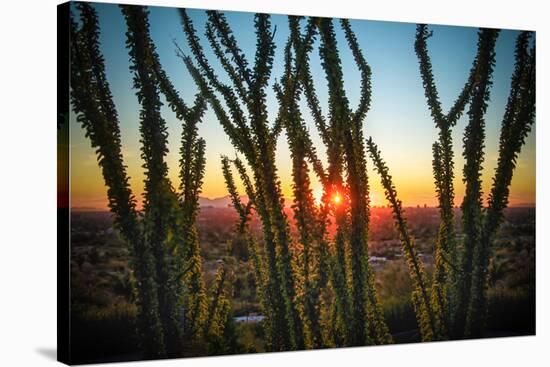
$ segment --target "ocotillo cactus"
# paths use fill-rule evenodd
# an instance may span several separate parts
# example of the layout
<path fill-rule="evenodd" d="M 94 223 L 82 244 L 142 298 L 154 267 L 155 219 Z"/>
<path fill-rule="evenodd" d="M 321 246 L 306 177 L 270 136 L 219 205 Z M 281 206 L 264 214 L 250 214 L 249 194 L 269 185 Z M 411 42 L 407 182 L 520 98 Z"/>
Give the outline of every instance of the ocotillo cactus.
<path fill-rule="evenodd" d="M 370 105 L 370 69 L 359 47 L 354 33 L 346 19 L 340 22 L 355 61 L 361 73 L 361 96 L 358 108 L 352 112 L 343 85 L 343 75 L 332 20 L 328 19 L 317 19 L 321 43 L 319 52 L 329 88 L 329 110 L 330 116 L 328 130 L 322 124 L 321 114 L 310 77 L 305 72 L 301 78 L 310 107 L 325 140 L 329 157 L 328 180 L 335 179 L 337 185 L 342 185 L 342 192 L 349 207 L 349 214 L 345 214 L 345 219 L 336 225 L 343 228 L 340 234 L 347 237 L 349 254 L 349 291 L 351 311 L 348 338 L 349 345 L 362 345 L 366 343 L 387 343 L 391 341 L 387 328 L 383 320 L 379 303 L 374 286 L 373 274 L 368 263 L 368 248 L 367 244 L 369 213 L 369 189 L 366 168 L 365 151 L 362 134 L 362 124 Z M 338 180 L 345 171 L 346 177 L 345 185 Z M 345 261 L 339 256 L 339 267 L 344 269 Z M 337 254 L 339 239 L 337 234 Z"/>
<path fill-rule="evenodd" d="M 395 225 L 398 230 L 406 260 L 409 267 L 410 275 L 413 280 L 414 288 L 412 295 L 412 303 L 416 314 L 421 336 L 423 341 L 429 341 L 439 338 L 440 327 L 429 296 L 429 283 L 425 273 L 423 264 L 419 256 L 412 237 L 409 234 L 401 202 L 397 196 L 397 192 L 393 183 L 392 178 L 386 165 L 376 144 L 375 144 L 370 137 L 367 141 L 368 150 L 376 170 L 381 175 L 381 182 L 385 191 L 385 195 L 392 208 Z"/>
<path fill-rule="evenodd" d="M 478 51 L 467 83 L 449 114 L 443 116 L 432 73 L 430 59 L 427 52 L 426 39 L 431 35 L 425 25 L 418 25 L 415 48 L 420 64 L 420 72 L 423 80 L 426 96 L 434 121 L 440 132 L 439 141 L 434 144 L 433 168 L 442 221 L 436 249 L 436 267 L 432 292 L 442 324 L 441 335 L 445 337 L 458 338 L 465 336 L 480 336 L 483 330 L 486 310 L 486 283 L 490 244 L 502 218 L 502 210 L 506 207 L 509 187 L 516 159 L 533 122 L 535 110 L 534 93 L 534 75 L 535 71 L 534 50 L 527 52 L 530 33 L 524 32 L 518 36 L 516 48 L 516 68 L 513 75 L 510 95 L 503 120 L 499 153 L 499 160 L 487 210 L 483 209 L 480 174 L 484 155 L 484 116 L 487 106 L 494 62 L 494 49 L 499 30 L 483 29 L 478 32 Z M 465 165 L 463 170 L 466 193 L 462 206 L 465 237 L 462 253 L 458 253 L 454 234 L 452 209 L 454 198 L 452 183 L 453 171 L 452 142 L 450 136 L 450 130 L 469 101 L 469 123 L 465 131 L 464 146 Z M 510 128 L 515 125 L 513 139 Z"/>
<path fill-rule="evenodd" d="M 368 264 L 367 240 L 368 226 L 368 187 L 361 124 L 370 105 L 370 69 L 363 56 L 351 27 L 347 21 L 341 21 L 348 45 L 361 72 L 362 87 L 360 105 L 353 113 L 349 108 L 342 82 L 342 72 L 331 19 L 309 19 L 302 37 L 299 30 L 299 17 L 289 17 L 290 37 L 285 53 L 286 64 L 285 75 L 281 81 L 282 91 L 278 91 L 280 104 L 280 113 L 296 166 L 295 173 L 302 171 L 307 159 L 324 187 L 324 195 L 318 214 L 318 222 L 325 226 L 328 210 L 334 214 L 337 229 L 335 237 L 331 276 L 332 289 L 335 295 L 334 316 L 336 336 L 330 345 L 362 345 L 366 343 L 386 343 L 391 341 L 387 328 L 383 320 L 373 283 L 372 274 Z M 318 30 L 321 35 L 320 55 L 327 77 L 329 92 L 330 119 L 328 125 L 321 111 L 309 69 L 309 53 Z M 327 150 L 329 165 L 326 174 L 318 159 L 307 130 L 301 118 L 297 103 L 302 89 L 305 95 L 313 117 Z M 289 48 L 292 43 L 294 50 L 293 68 L 290 68 Z M 295 188 L 300 186 L 300 175 L 294 175 Z M 323 229 L 318 232 L 322 237 L 325 233 Z M 343 175 L 347 173 L 347 179 L 344 183 Z"/>
<path fill-rule="evenodd" d="M 267 275 L 264 266 L 263 254 L 249 232 L 248 223 L 250 219 L 252 204 L 256 199 L 256 194 L 243 164 L 238 158 L 233 161 L 239 172 L 249 199 L 248 203 L 244 205 L 237 190 L 231 169 L 231 162 L 225 155 L 222 159 L 222 170 L 225 182 L 234 207 L 239 215 L 239 221 L 236 227 L 238 238 L 246 241 L 253 267 L 257 293 L 259 296 L 259 301 L 265 317 L 264 324 L 264 329 L 269 346 L 275 343 L 273 330 L 276 310 L 273 309 L 275 303 L 270 298 L 271 294 L 269 293 Z"/>
<path fill-rule="evenodd" d="M 213 354 L 221 354 L 231 352 L 230 350 L 227 350 L 226 342 L 224 339 L 224 333 L 225 327 L 229 320 L 231 308 L 231 299 L 233 290 L 231 285 L 232 281 L 232 274 L 229 274 L 225 267 L 221 265 L 216 272 L 216 276 L 210 298 L 208 310 L 207 320 L 204 325 L 204 335 L 210 346 L 209 352 Z"/>
<path fill-rule="evenodd" d="M 285 72 L 279 84 L 274 85 L 280 107 L 277 119 L 286 132 L 293 163 L 292 173 L 294 202 L 292 206 L 299 235 L 299 241 L 301 248 L 299 255 L 300 290 L 298 300 L 302 307 L 305 328 L 306 346 L 316 348 L 323 346 L 323 340 L 321 324 L 321 292 L 326 287 L 328 279 L 324 270 L 328 264 L 328 251 L 326 239 L 325 221 L 320 210 L 315 204 L 311 188 L 310 173 L 307 162 L 308 157 L 318 163 L 317 169 L 322 171 L 322 167 L 316 156 L 315 150 L 304 124 L 298 104 L 300 97 L 301 86 L 293 71 L 308 60 L 306 55 L 307 51 L 304 47 L 297 47 L 300 51 L 295 60 L 292 58 L 291 51 L 296 35 L 292 35 L 289 39 L 285 48 Z M 291 32 L 296 30 L 297 17 L 289 17 Z"/>
<path fill-rule="evenodd" d="M 146 239 L 151 245 L 155 254 L 158 289 L 159 309 L 164 331 L 168 334 L 167 340 L 174 341 L 175 334 L 174 325 L 170 316 L 173 312 L 177 312 L 175 303 L 169 301 L 172 290 L 168 268 L 167 248 L 173 245 L 166 242 L 171 220 L 169 214 L 172 206 L 177 202 L 167 177 L 168 167 L 164 158 L 167 151 L 167 139 L 166 124 L 160 114 L 161 105 L 158 87 L 151 69 L 149 53 L 151 48 L 148 35 L 148 26 L 145 13 L 138 7 L 123 7 L 122 11 L 125 16 L 128 27 L 127 38 L 127 46 L 129 50 L 131 65 L 131 70 L 134 74 L 134 87 L 142 108 L 140 112 L 140 132 L 143 138 L 142 152 L 141 156 L 144 161 L 145 176 L 144 197 L 144 217 L 143 222 L 145 227 Z M 166 340 L 168 354 L 173 349 L 170 341 Z"/>
<path fill-rule="evenodd" d="M 481 235 L 482 215 L 483 209 L 481 185 L 481 173 L 484 156 L 485 124 L 484 117 L 488 104 L 494 62 L 494 47 L 498 31 L 487 30 L 480 32 L 479 48 L 483 50 L 479 58 L 484 61 L 479 63 L 478 73 L 472 93 L 469 111 L 469 123 L 465 129 L 464 138 L 463 154 L 465 161 L 463 172 L 465 186 L 465 194 L 461 208 L 464 236 L 464 249 L 461 267 L 462 275 L 459 279 L 459 300 L 457 307 L 456 324 L 461 325 L 465 319 L 467 307 L 471 294 L 471 277 L 473 270 L 473 254 Z"/>
<path fill-rule="evenodd" d="M 264 234 L 266 261 L 268 268 L 268 285 L 269 298 L 274 303 L 271 336 L 269 348 L 275 350 L 301 349 L 304 345 L 302 322 L 299 316 L 295 301 L 296 295 L 295 283 L 289 247 L 291 241 L 286 215 L 284 211 L 284 202 L 275 164 L 275 141 L 269 128 L 265 96 L 265 89 L 272 69 L 274 47 L 269 16 L 262 14 L 255 15 L 255 23 L 257 38 L 256 59 L 252 70 L 241 51 L 223 14 L 213 11 L 208 11 L 207 37 L 212 48 L 231 80 L 233 87 L 221 83 L 204 55 L 192 23 L 185 10 L 181 10 L 182 24 L 195 59 L 198 64 L 197 70 L 190 58 L 183 57 L 184 61 L 200 89 L 211 105 L 218 118 L 236 149 L 244 155 L 253 173 L 256 198 L 254 205 L 261 218 Z M 229 116 L 213 91 L 221 93 L 229 110 Z M 248 113 L 247 119 L 239 103 L 239 98 Z M 231 61 L 226 55 L 231 55 Z"/>
<path fill-rule="evenodd" d="M 205 142 L 197 135 L 197 123 L 201 120 L 206 106 L 202 96 L 197 96 L 194 107 L 188 108 L 173 87 L 161 66 L 149 34 L 148 13 L 144 7 L 122 6 L 128 27 L 127 42 L 138 100 L 142 106 L 140 130 L 142 137 L 142 157 L 145 162 L 145 186 L 143 219 L 137 212 L 122 159 L 118 119 L 105 74 L 105 69 L 98 41 L 99 29 L 95 10 L 88 3 L 78 3 L 77 8 L 83 21 L 81 27 L 72 19 L 71 24 L 71 99 L 73 107 L 93 146 L 97 148 L 98 159 L 108 190 L 109 205 L 115 216 L 115 222 L 132 248 L 132 264 L 138 290 L 139 330 L 147 357 L 187 355 L 196 353 L 196 347 L 203 348 L 223 332 L 228 319 L 230 304 L 229 288 L 218 280 L 208 309 L 202 274 L 202 262 L 195 223 L 205 164 Z M 177 118 L 184 122 L 180 163 L 181 193 L 175 191 L 167 177 L 167 167 L 163 157 L 167 151 L 165 123 L 160 114 L 159 92 L 164 93 Z"/>
<path fill-rule="evenodd" d="M 303 36 L 299 32 L 299 17 L 289 17 L 289 25 L 295 57 L 293 74 L 294 82 L 293 87 L 299 93 L 298 86 L 302 86 L 310 110 L 318 130 L 327 150 L 328 162 L 327 173 L 317 158 L 306 128 L 301 128 L 299 144 L 303 145 L 307 150 L 308 159 L 319 180 L 323 185 L 323 195 L 320 206 L 319 221 L 321 226 L 326 226 L 328 213 L 333 213 L 336 224 L 336 233 L 334 239 L 334 256 L 329 260 L 332 288 L 335 298 L 330 319 L 331 341 L 328 345 L 349 345 L 353 337 L 350 291 L 347 280 L 348 276 L 346 248 L 346 242 L 347 220 L 343 206 L 333 206 L 332 199 L 334 195 L 344 195 L 345 191 L 343 180 L 343 156 L 341 144 L 328 131 L 326 120 L 321 111 L 319 101 L 316 94 L 309 66 L 309 57 L 315 37 L 318 33 L 318 19 L 310 18 Z M 297 80 L 301 84 L 296 84 Z"/>
<path fill-rule="evenodd" d="M 206 316 L 206 304 L 205 291 L 201 271 L 202 263 L 196 230 L 194 223 L 198 208 L 198 197 L 204 171 L 204 140 L 197 138 L 196 125 L 202 114 L 205 106 L 201 99 L 197 99 L 195 108 L 190 112 L 176 94 L 168 92 L 168 99 L 174 109 L 178 108 L 181 112 L 176 115 L 181 119 L 187 118 L 182 137 L 182 155 L 180 161 L 180 171 L 182 195 L 179 203 L 167 177 L 167 167 L 163 158 L 167 151 L 165 126 L 160 114 L 160 105 L 159 92 L 171 91 L 170 84 L 161 68 L 154 46 L 150 38 L 147 12 L 143 7 L 133 6 L 121 6 L 128 26 L 128 45 L 136 74 L 134 81 L 142 107 L 142 128 L 144 136 L 144 147 L 142 156 L 146 162 L 146 187 L 145 222 L 150 214 L 151 231 L 156 232 L 157 264 L 157 270 L 160 284 L 159 295 L 161 314 L 165 330 L 171 341 L 168 352 L 172 355 L 181 349 L 183 337 L 180 333 L 179 322 L 182 318 L 181 309 L 184 309 L 184 332 L 187 338 L 200 336 Z M 180 254 L 173 259 L 165 254 L 175 253 Z M 151 141 L 150 145 L 146 137 L 150 135 Z M 185 283 L 186 289 L 180 287 Z"/>
<path fill-rule="evenodd" d="M 267 346 L 271 348 L 276 345 L 281 345 L 281 341 L 276 338 L 280 337 L 275 331 L 278 314 L 278 304 L 277 300 L 273 299 L 273 295 L 270 290 L 269 268 L 266 268 L 266 249 L 261 246 L 249 232 L 249 224 L 253 203 L 257 202 L 257 195 L 245 167 L 244 163 L 237 157 L 232 162 L 226 157 L 222 157 L 222 170 L 228 191 L 232 200 L 233 205 L 239 214 L 240 219 L 237 225 L 237 236 L 242 237 L 248 245 L 248 249 L 254 272 L 257 293 L 262 311 L 265 318 L 262 322 Z M 236 187 L 230 165 L 233 163 L 244 186 L 246 194 L 249 200 L 245 206 L 242 202 Z M 264 212 L 264 209 L 259 209 L 260 214 Z"/>
<path fill-rule="evenodd" d="M 466 322 L 466 336 L 473 337 L 481 336 L 485 325 L 487 301 L 486 289 L 487 285 L 487 274 L 492 240 L 503 217 L 503 210 L 507 207 L 510 186 L 517 158 L 535 119 L 536 103 L 535 99 L 536 91 L 536 64 L 535 45 L 529 50 L 529 42 L 532 36 L 531 32 L 523 32 L 517 37 L 515 56 L 516 54 L 516 64 L 514 73 L 512 77 L 511 89 L 502 123 L 498 161 L 485 215 L 482 220 L 482 226 L 480 240 L 474 249 L 474 259 L 471 290 L 471 294 Z"/>
<path fill-rule="evenodd" d="M 351 286 L 351 328 L 355 331 L 350 341 L 350 345 L 364 345 L 368 339 L 366 311 L 370 292 L 374 292 L 374 288 L 369 283 L 370 279 L 367 251 L 367 227 L 368 219 L 366 175 L 358 167 L 364 168 L 364 149 L 362 143 L 355 138 L 362 133 L 357 128 L 355 120 L 349 124 L 352 119 L 349 104 L 343 85 L 343 76 L 340 59 L 338 53 L 332 19 L 321 19 L 319 23 L 319 30 L 321 41 L 320 54 L 329 88 L 329 107 L 332 129 L 337 132 L 334 140 L 342 144 L 347 176 L 346 198 L 349 202 L 350 210 L 349 238 Z"/>
<path fill-rule="evenodd" d="M 436 245 L 436 267 L 434 273 L 432 292 L 432 301 L 442 328 L 440 335 L 454 334 L 454 324 L 463 322 L 458 321 L 463 297 L 463 292 L 457 289 L 462 287 L 464 274 L 458 267 L 458 258 L 456 246 L 453 209 L 454 205 L 454 190 L 452 181 L 454 177 L 454 168 L 452 147 L 451 130 L 460 117 L 476 86 L 483 74 L 489 79 L 492 68 L 487 65 L 493 61 L 486 55 L 493 53 L 493 45 L 487 43 L 497 35 L 493 30 L 482 30 L 479 34 L 478 50 L 468 78 L 463 89 L 452 107 L 446 115 L 442 113 L 436 85 L 433 78 L 431 62 L 427 49 L 426 41 L 433 34 L 427 30 L 427 25 L 418 25 L 416 34 L 415 49 L 419 59 L 420 70 L 429 107 L 434 121 L 439 131 L 439 140 L 433 145 L 433 164 L 434 176 L 442 221 Z"/>
<path fill-rule="evenodd" d="M 135 199 L 130 190 L 121 151 L 120 132 L 118 118 L 114 105 L 108 82 L 105 75 L 105 67 L 99 47 L 99 28 L 96 11 L 88 3 L 77 3 L 77 8 L 81 15 L 82 25 L 80 29 L 72 16 L 71 23 L 71 101 L 78 120 L 85 130 L 96 152 L 108 192 L 109 206 L 115 217 L 115 222 L 130 245 L 132 252 L 132 267 L 137 281 L 139 316 L 139 327 L 145 353 L 149 356 L 163 355 L 165 351 L 163 330 L 160 317 L 155 262 L 151 245 L 144 237 L 144 229 L 135 208 L 136 204 Z"/>

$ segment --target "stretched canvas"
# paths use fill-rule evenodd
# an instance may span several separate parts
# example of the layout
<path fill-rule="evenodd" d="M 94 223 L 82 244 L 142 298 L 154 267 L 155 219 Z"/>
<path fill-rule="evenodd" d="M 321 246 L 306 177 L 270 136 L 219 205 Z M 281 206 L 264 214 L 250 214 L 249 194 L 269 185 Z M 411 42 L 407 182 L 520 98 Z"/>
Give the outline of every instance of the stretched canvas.
<path fill-rule="evenodd" d="M 528 31 L 301 16 L 83 2 L 71 2 L 58 6 L 58 258 L 58 360 L 72 364 L 287 351 L 529 335 L 535 335 L 535 32 Z"/>

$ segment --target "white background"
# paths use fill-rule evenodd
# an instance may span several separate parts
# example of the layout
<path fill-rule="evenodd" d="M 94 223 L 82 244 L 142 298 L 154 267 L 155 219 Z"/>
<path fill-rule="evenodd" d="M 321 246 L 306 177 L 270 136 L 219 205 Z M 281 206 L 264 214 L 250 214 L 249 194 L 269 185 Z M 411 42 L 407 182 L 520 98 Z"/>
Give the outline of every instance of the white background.
<path fill-rule="evenodd" d="M 55 364 L 56 342 L 56 131 L 56 0 L 26 1 L 8 0 L 2 2 L 0 13 L 0 305 L 0 366 L 38 366 Z M 360 18 L 365 19 L 529 29 L 537 31 L 537 193 L 537 336 L 473 341 L 433 343 L 258 355 L 190 359 L 140 363 L 145 366 L 264 366 L 301 365 L 438 366 L 497 365 L 501 366 L 550 365 L 549 283 L 548 218 L 546 207 L 549 203 L 548 174 L 549 130 L 545 123 L 548 116 L 548 95 L 549 39 L 548 15 L 543 0 L 487 1 L 474 0 L 438 1 L 411 0 L 395 1 L 340 0 L 328 2 L 304 0 L 183 0 L 159 1 L 149 0 L 132 2 L 153 5 L 256 11 L 276 13 Z"/>

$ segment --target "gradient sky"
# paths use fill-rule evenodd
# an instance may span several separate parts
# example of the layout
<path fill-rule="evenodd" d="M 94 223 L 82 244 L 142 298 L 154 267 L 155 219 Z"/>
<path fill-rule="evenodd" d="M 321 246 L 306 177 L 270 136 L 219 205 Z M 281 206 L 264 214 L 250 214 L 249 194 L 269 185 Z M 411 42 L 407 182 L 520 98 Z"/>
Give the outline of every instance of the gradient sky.
<path fill-rule="evenodd" d="M 389 167 L 400 197 L 405 206 L 436 205 L 431 164 L 431 146 L 437 138 L 437 131 L 431 119 L 425 99 L 414 48 L 415 24 L 361 20 L 352 20 L 351 25 L 372 71 L 373 94 L 371 108 L 364 123 L 365 136 L 373 137 Z M 143 185 L 142 162 L 140 158 L 139 113 L 140 108 L 132 86 L 128 53 L 125 47 L 125 22 L 118 6 L 109 4 L 94 4 L 98 12 L 101 31 L 100 41 L 106 64 L 106 71 L 120 119 L 124 157 L 134 194 L 140 201 Z M 430 26 L 435 35 L 428 41 L 436 81 L 444 111 L 448 111 L 464 84 L 476 51 L 477 28 L 449 26 Z M 483 175 L 483 191 L 489 192 L 497 159 L 499 132 L 514 65 L 514 44 L 518 31 L 503 30 L 496 43 L 496 64 L 490 104 L 486 116 L 486 151 Z M 71 113 L 71 199 L 73 208 L 107 208 L 106 188 L 92 148 L 82 129 Z M 176 9 L 167 7 L 150 7 L 151 34 L 163 66 L 174 85 L 188 104 L 192 103 L 196 88 L 181 60 L 176 56 L 172 39 L 176 39 L 184 51 L 190 54 Z M 200 135 L 205 138 L 207 163 L 202 196 L 213 198 L 227 195 L 221 172 L 220 155 L 234 156 L 235 151 L 210 108 L 200 126 Z M 535 202 L 535 127 L 520 155 L 511 188 L 510 205 Z M 242 49 L 252 64 L 255 50 L 255 38 L 252 13 L 226 12 L 227 18 Z M 360 90 L 360 76 L 341 31 L 338 27 L 337 38 L 343 65 L 345 87 L 352 106 L 357 106 Z M 167 106 L 163 106 L 162 112 L 168 126 L 170 151 L 167 158 L 172 184 L 178 186 L 178 153 L 180 145 L 181 123 Z M 454 129 L 456 205 L 461 203 L 464 190 L 462 179 L 462 137 L 468 118 L 463 116 Z M 287 16 L 274 15 L 271 22 L 278 27 L 274 40 L 277 47 L 271 82 L 281 76 L 283 64 L 283 46 L 288 36 Z M 283 132 L 277 145 L 277 164 L 285 196 L 291 197 L 291 161 Z M 226 75 L 212 53 L 204 36 L 205 12 L 198 10 L 189 11 L 213 67 L 225 81 Z M 311 66 L 320 100 L 326 114 L 327 89 L 316 46 L 312 54 Z M 373 205 L 386 205 L 378 178 L 369 161 L 370 179 Z M 325 152 L 305 103 L 302 109 L 321 158 L 325 162 Z M 274 120 L 278 108 L 273 92 L 268 89 L 268 105 L 270 120 Z M 320 191 L 320 185 L 315 181 L 315 190 Z"/>

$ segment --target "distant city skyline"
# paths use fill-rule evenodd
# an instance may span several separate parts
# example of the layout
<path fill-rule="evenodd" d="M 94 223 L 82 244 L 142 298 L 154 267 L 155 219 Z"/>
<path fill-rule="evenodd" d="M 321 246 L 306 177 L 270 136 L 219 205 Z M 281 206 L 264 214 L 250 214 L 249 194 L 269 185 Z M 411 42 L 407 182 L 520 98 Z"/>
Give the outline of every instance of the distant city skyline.
<path fill-rule="evenodd" d="M 364 135 L 373 137 L 387 163 L 404 206 L 437 206 L 432 173 L 432 144 L 437 138 L 437 131 L 431 118 L 425 98 L 414 48 L 415 24 L 362 20 L 350 20 L 351 25 L 372 71 L 372 106 L 364 122 Z M 99 15 L 101 50 L 105 58 L 106 71 L 119 117 L 122 137 L 122 149 L 133 192 L 139 203 L 143 189 L 143 170 L 140 156 L 139 115 L 140 108 L 133 88 L 125 40 L 126 24 L 118 6 L 113 4 L 93 4 Z M 435 34 L 427 41 L 440 98 L 445 112 L 451 106 L 466 81 L 476 50 L 477 28 L 438 25 L 429 27 Z M 482 177 L 485 197 L 490 190 L 497 160 L 500 125 L 509 91 L 514 64 L 514 46 L 518 31 L 502 30 L 496 44 L 496 62 L 489 106 L 486 116 L 485 162 Z M 71 110 L 71 207 L 107 209 L 107 191 L 93 149 Z M 183 64 L 175 53 L 173 39 L 177 41 L 185 53 L 190 54 L 176 9 L 167 7 L 149 7 L 151 34 L 164 69 L 184 100 L 190 104 L 197 89 Z M 220 155 L 235 156 L 235 151 L 212 111 L 208 108 L 198 132 L 206 141 L 206 169 L 201 196 L 207 198 L 225 197 L 227 193 L 221 172 Z M 535 204 L 535 146 L 536 126 L 534 126 L 519 157 L 510 190 L 510 205 Z M 240 47 L 252 63 L 255 50 L 253 13 L 225 12 Z M 179 186 L 178 169 L 181 123 L 165 103 L 161 111 L 168 127 L 169 152 L 166 158 L 173 187 Z M 360 90 L 360 77 L 339 25 L 335 24 L 344 73 L 344 83 L 352 107 L 358 104 Z M 461 205 L 464 189 L 462 178 L 462 136 L 468 120 L 466 112 L 453 129 L 455 161 L 455 205 Z M 291 161 L 284 131 L 278 139 L 276 160 L 284 197 L 292 198 Z M 270 85 L 281 76 L 283 67 L 282 52 L 288 36 L 287 16 L 272 15 L 272 24 L 278 28 L 274 40 L 277 47 Z M 225 81 L 227 76 L 210 49 L 204 35 L 205 13 L 201 10 L 189 10 L 207 56 L 218 75 Z M 318 39 L 311 57 L 311 67 L 323 112 L 327 113 L 327 88 L 317 49 Z M 372 205 L 386 206 L 378 175 L 368 163 Z M 302 100 L 302 110 L 322 162 L 326 162 L 326 154 L 306 105 Z M 272 88 L 268 88 L 268 109 L 270 122 L 274 121 L 278 108 Z M 313 177 L 314 195 L 320 195 L 320 185 Z M 237 182 L 239 190 L 243 193 L 241 183 Z"/>

